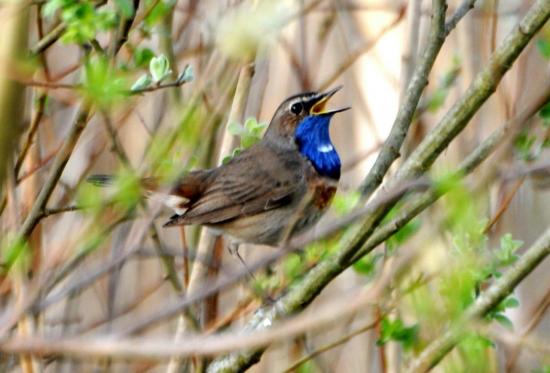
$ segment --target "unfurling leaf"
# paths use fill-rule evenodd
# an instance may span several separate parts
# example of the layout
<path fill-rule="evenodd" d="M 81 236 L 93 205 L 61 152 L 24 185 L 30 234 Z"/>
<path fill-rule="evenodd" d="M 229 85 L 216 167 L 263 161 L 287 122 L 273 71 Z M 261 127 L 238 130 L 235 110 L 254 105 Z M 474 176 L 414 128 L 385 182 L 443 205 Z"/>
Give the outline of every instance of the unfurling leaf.
<path fill-rule="evenodd" d="M 159 83 L 165 79 L 171 72 L 168 59 L 164 54 L 160 54 L 162 55 L 152 58 L 149 65 L 149 69 L 154 82 Z"/>
<path fill-rule="evenodd" d="M 145 74 L 138 78 L 131 88 L 131 91 L 138 91 L 145 88 L 149 87 L 151 85 L 152 81 L 150 74 Z"/>

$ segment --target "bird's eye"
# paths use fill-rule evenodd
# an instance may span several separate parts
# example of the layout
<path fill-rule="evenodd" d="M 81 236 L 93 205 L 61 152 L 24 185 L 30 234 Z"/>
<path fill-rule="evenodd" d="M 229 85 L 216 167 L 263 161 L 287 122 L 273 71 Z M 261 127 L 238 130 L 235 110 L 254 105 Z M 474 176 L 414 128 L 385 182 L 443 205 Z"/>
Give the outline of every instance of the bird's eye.
<path fill-rule="evenodd" d="M 300 113 L 302 110 L 302 104 L 300 103 L 296 103 L 292 105 L 290 109 L 291 112 L 296 115 L 300 114 Z"/>

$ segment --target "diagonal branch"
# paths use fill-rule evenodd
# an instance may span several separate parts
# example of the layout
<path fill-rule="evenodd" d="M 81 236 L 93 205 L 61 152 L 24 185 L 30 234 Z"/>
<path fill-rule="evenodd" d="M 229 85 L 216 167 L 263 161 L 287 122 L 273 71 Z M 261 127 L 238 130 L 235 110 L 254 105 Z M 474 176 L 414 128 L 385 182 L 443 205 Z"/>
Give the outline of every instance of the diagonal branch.
<path fill-rule="evenodd" d="M 446 36 L 445 29 L 445 15 L 447 6 L 446 1 L 435 0 L 432 5 L 433 9 L 431 27 L 429 33 L 429 37 L 422 57 L 415 69 L 407 88 L 403 102 L 399 109 L 388 137 L 373 166 L 364 180 L 359 189 L 364 198 L 368 199 L 381 183 L 385 175 L 390 167 L 400 154 L 400 150 L 413 119 L 417 107 L 424 89 L 428 83 L 428 77 L 438 54 L 444 42 Z"/>
<path fill-rule="evenodd" d="M 514 288 L 538 266 L 550 253 L 550 227 L 538 239 L 513 266 L 512 268 L 501 277 L 486 291 L 479 296 L 476 301 L 465 313 L 464 319 L 457 323 L 449 330 L 439 338 L 429 344 L 415 361 L 410 366 L 408 372 L 413 373 L 427 372 L 444 358 L 464 336 L 465 324 L 471 321 L 481 318 L 497 305 L 512 292 Z"/>
<path fill-rule="evenodd" d="M 31 210 L 23 223 L 18 235 L 21 238 L 27 238 L 43 216 L 43 212 L 50 197 L 60 177 L 79 138 L 85 127 L 90 115 L 87 105 L 83 104 L 77 111 L 74 121 L 66 137 L 65 141 L 57 154 L 53 164 L 44 184 Z"/>

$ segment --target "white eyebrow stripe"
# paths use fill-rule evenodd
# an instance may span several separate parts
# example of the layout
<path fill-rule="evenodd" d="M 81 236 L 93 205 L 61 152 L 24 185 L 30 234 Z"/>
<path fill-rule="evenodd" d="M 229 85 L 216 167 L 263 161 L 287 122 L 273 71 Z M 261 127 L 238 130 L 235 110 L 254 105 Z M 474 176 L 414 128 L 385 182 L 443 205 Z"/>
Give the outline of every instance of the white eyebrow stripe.
<path fill-rule="evenodd" d="M 333 146 L 330 144 L 322 144 L 317 147 L 317 149 L 318 151 L 324 153 L 330 152 L 334 150 Z"/>

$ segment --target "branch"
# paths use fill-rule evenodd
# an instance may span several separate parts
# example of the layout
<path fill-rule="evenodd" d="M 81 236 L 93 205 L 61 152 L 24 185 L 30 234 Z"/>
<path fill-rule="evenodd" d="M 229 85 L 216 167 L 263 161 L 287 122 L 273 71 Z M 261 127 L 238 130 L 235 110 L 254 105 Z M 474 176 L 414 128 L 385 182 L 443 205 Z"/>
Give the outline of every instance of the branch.
<path fill-rule="evenodd" d="M 399 182 L 403 180 L 426 171 L 439 155 L 464 128 L 473 116 L 485 102 L 495 91 L 503 76 L 507 72 L 531 39 L 546 22 L 550 16 L 550 2 L 546 0 L 538 0 L 530 9 L 518 25 L 509 33 L 505 39 L 493 53 L 485 68 L 480 72 L 462 97 L 453 106 L 437 126 L 431 131 L 406 161 L 397 174 L 395 179 Z"/>
<path fill-rule="evenodd" d="M 410 81 L 402 104 L 399 109 L 389 135 L 373 166 L 364 180 L 359 189 L 364 198 L 368 199 L 381 183 L 385 175 L 392 164 L 400 155 L 400 150 L 413 119 L 417 107 L 424 89 L 428 83 L 428 77 L 437 56 L 444 42 L 446 36 L 445 31 L 445 15 L 447 6 L 446 1 L 438 0 L 434 0 L 432 4 L 433 9 L 432 20 L 428 41 L 422 57 L 414 71 Z"/>
<path fill-rule="evenodd" d="M 550 86 L 526 108 L 515 117 L 508 121 L 500 128 L 495 131 L 476 148 L 461 164 L 455 172 L 457 176 L 466 175 L 470 173 L 480 165 L 484 161 L 500 146 L 504 146 L 503 141 L 507 135 L 514 132 L 536 114 L 547 102 L 550 98 Z M 352 262 L 367 254 L 371 251 L 379 244 L 395 233 L 416 216 L 443 195 L 434 190 L 430 190 L 417 198 L 403 208 L 398 216 L 383 226 L 377 229 L 374 233 L 357 252 L 352 259 Z"/>
<path fill-rule="evenodd" d="M 37 55 L 43 52 L 47 49 L 60 38 L 66 28 L 66 23 L 60 23 L 45 35 L 42 39 L 38 41 L 36 45 L 32 47 L 30 51 L 32 55 Z"/>
<path fill-rule="evenodd" d="M 138 338 L 105 336 L 52 338 L 35 337 L 27 338 L 6 338 L 0 341 L 0 352 L 21 353 L 26 352 L 40 354 L 62 353 L 63 354 L 89 357 L 96 356 L 108 356 L 112 358 L 144 358 L 165 359 L 174 355 L 179 357 L 196 356 L 208 356 L 244 348 L 255 348 L 301 335 L 309 331 L 330 327 L 343 318 L 353 315 L 367 307 L 372 307 L 386 290 L 394 276 L 406 268 L 414 253 L 408 252 L 392 265 L 386 266 L 379 277 L 369 288 L 336 297 L 319 307 L 314 318 L 304 314 L 298 315 L 285 321 L 270 329 L 249 331 L 243 334 L 240 330 L 211 335 L 187 335 L 179 341 L 171 338 L 150 338 L 144 337 Z"/>
<path fill-rule="evenodd" d="M 73 124 L 62 146 L 57 154 L 50 171 L 39 194 L 31 210 L 23 223 L 18 235 L 19 238 L 26 239 L 31 233 L 40 220 L 46 207 L 46 205 L 72 153 L 81 134 L 85 127 L 89 117 L 89 110 L 84 103 L 77 111 Z"/>
<path fill-rule="evenodd" d="M 445 24 L 445 35 L 447 35 L 455 28 L 458 23 L 469 11 L 473 9 L 477 0 L 464 0 Z"/>
<path fill-rule="evenodd" d="M 426 170 L 449 143 L 466 125 L 469 120 L 495 90 L 503 75 L 511 66 L 530 40 L 550 16 L 550 1 L 539 0 L 531 8 L 521 22 L 495 51 L 486 69 L 481 72 L 467 91 L 444 118 L 435 130 L 429 134 L 389 184 L 394 186 L 409 178 Z M 302 282 L 292 289 L 272 306 L 258 311 L 257 317 L 248 324 L 248 328 L 256 328 L 303 309 L 315 298 L 330 281 L 346 269 L 357 258 L 356 253 L 362 251 L 368 237 L 371 236 L 376 226 L 388 210 L 389 206 L 385 206 L 367 218 L 353 240 L 347 243 L 333 256 L 320 263 L 305 276 Z M 229 371 L 236 371 L 244 369 L 255 363 L 261 355 L 262 351 L 244 351 L 216 359 L 209 367 L 210 372 L 225 369 Z"/>
<path fill-rule="evenodd" d="M 10 71 L 22 61 L 27 45 L 29 11 L 27 7 L 20 11 L 18 1 L 2 1 L 3 20 L 0 24 L 0 30 L 2 41 L 0 45 L 0 165 L 0 192 L 4 183 L 9 164 L 18 141 L 23 120 L 25 87 L 11 77 Z"/>
<path fill-rule="evenodd" d="M 465 325 L 469 322 L 481 318 L 497 305 L 512 292 L 514 288 L 538 266 L 550 253 L 550 227 L 539 238 L 511 268 L 481 295 L 471 307 L 466 310 L 464 319 L 457 323 L 448 331 L 439 338 L 427 346 L 416 360 L 410 366 L 408 372 L 413 373 L 427 372 L 441 361 L 447 353 L 451 351 L 464 335 Z"/>
<path fill-rule="evenodd" d="M 73 212 L 82 209 L 80 206 L 72 205 L 68 206 L 67 206 L 59 208 L 49 209 L 45 208 L 42 212 L 42 213 L 40 217 L 41 219 L 49 216 L 63 213 L 68 212 Z"/>
<path fill-rule="evenodd" d="M 161 83 L 147 87 L 136 89 L 124 91 L 128 96 L 135 95 L 170 88 L 179 87 L 188 82 L 189 81 L 183 80 L 176 80 L 176 81 L 165 83 Z M 41 87 L 48 89 L 60 89 L 79 90 L 83 88 L 83 84 L 73 84 L 57 83 L 41 81 L 31 80 L 22 81 L 26 86 Z"/>

